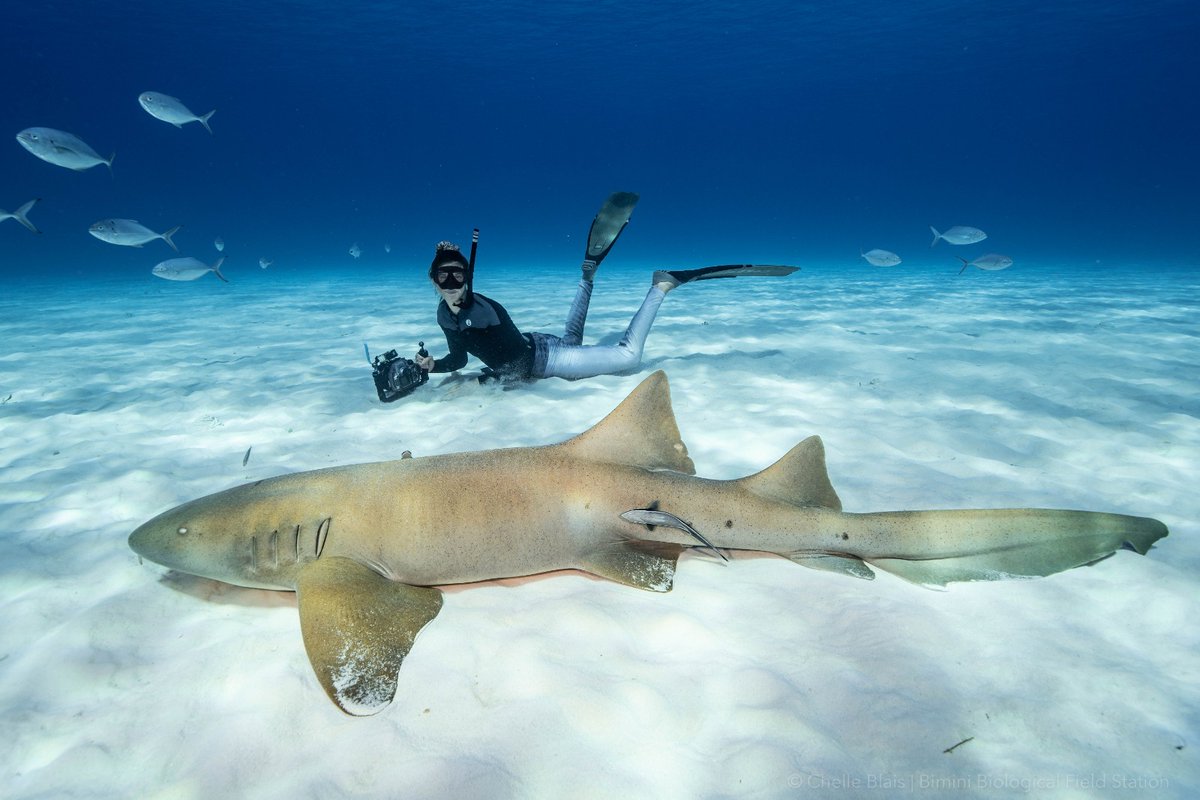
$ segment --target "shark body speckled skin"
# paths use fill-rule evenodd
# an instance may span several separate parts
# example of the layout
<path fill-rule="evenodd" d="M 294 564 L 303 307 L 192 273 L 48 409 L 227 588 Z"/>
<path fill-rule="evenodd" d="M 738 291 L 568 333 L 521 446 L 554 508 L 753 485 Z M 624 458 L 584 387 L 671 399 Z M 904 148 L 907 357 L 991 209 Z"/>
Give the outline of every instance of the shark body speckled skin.
<path fill-rule="evenodd" d="M 1158 520 L 1113 514 L 1035 509 L 845 513 L 828 479 L 821 439 L 807 438 L 768 469 L 735 481 L 697 478 L 674 419 L 665 374 L 656 371 L 596 427 L 557 445 L 472 452 L 330 468 L 258 481 L 195 500 L 159 515 L 132 532 L 129 545 L 141 556 L 173 569 L 244 586 L 297 591 L 305 647 L 322 686 L 340 709 L 355 715 L 376 713 L 393 698 L 399 668 L 421 628 L 441 610 L 439 586 L 576 568 L 643 589 L 669 591 L 679 553 L 691 546 L 773 552 L 807 566 L 871 578 L 873 566 L 921 584 L 1040 576 L 1096 561 L 1127 545 L 1143 553 L 1168 531 Z"/>

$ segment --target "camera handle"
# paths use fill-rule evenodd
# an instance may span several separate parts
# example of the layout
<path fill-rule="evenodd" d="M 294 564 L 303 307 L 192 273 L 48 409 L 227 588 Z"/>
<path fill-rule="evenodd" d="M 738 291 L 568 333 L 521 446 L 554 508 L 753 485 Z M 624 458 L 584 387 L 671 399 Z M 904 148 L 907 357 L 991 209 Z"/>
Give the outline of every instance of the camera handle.
<path fill-rule="evenodd" d="M 417 356 L 423 358 L 429 357 L 430 354 L 428 352 L 425 348 L 423 341 L 419 341 L 419 349 L 417 352 Z"/>

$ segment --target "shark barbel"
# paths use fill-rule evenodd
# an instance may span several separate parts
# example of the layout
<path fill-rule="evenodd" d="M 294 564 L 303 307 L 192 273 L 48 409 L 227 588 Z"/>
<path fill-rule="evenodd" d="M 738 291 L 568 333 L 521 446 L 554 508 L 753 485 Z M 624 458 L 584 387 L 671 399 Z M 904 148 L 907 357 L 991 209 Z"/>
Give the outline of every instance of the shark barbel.
<path fill-rule="evenodd" d="M 328 468 L 256 481 L 186 503 L 150 520 L 133 532 L 128 543 L 137 554 L 172 569 L 247 587 L 297 591 L 304 645 L 321 685 L 340 709 L 355 716 L 377 713 L 393 699 L 400 667 L 420 630 L 441 611 L 441 586 L 576 568 L 644 590 L 669 591 L 679 554 L 685 549 L 769 551 L 806 566 L 870 579 L 874 567 L 923 585 L 944 586 L 948 582 L 1043 576 L 1103 559 L 1124 546 L 1144 554 L 1168 529 L 1150 518 L 1081 511 L 1022 509 L 845 513 L 827 475 L 823 445 L 817 436 L 804 440 L 769 468 L 735 481 L 697 478 L 673 415 L 666 376 L 660 371 L 649 376 L 610 414 L 586 432 L 559 444 L 452 454 Z"/>

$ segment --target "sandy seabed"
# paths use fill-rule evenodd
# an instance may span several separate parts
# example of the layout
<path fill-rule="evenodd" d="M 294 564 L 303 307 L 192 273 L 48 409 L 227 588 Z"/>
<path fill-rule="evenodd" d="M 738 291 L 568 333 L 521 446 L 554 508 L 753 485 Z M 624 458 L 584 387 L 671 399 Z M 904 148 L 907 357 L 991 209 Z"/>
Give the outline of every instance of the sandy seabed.
<path fill-rule="evenodd" d="M 574 382 L 550 380 L 512 391 L 437 376 L 413 395 L 387 407 L 376 400 L 362 348 L 444 351 L 428 286 L 419 276 L 267 272 L 181 283 L 144 280 L 8 284 L 0 304 L 0 543 L 0 713 L 4 734 L 0 782 L 9 798 L 647 797 L 676 798 L 927 795 L 1195 797 L 1200 790 L 1200 628 L 1199 623 L 1200 273 L 1017 267 L 1002 273 L 810 268 L 785 280 L 720 281 L 682 287 L 665 301 L 638 373 Z M 1145 558 L 1130 552 L 1044 579 L 954 585 L 930 592 L 883 573 L 872 583 L 805 569 L 780 558 L 740 555 L 729 565 L 685 554 L 672 593 L 655 595 L 573 572 L 448 588 L 444 607 L 403 664 L 395 702 L 374 718 L 348 718 L 326 699 L 304 655 L 293 593 L 243 589 L 142 564 L 125 542 L 130 530 L 165 508 L 246 481 L 329 465 L 559 441 L 594 424 L 655 368 L 668 373 L 679 426 L 701 476 L 732 479 L 761 469 L 809 433 L 824 437 L 832 480 L 848 511 L 970 507 L 1061 507 L 1155 516 L 1172 530 Z M 479 289 L 504 303 L 522 329 L 558 332 L 573 290 L 573 275 L 494 275 Z M 615 342 L 645 291 L 647 274 L 602 269 L 588 324 L 589 342 Z"/>

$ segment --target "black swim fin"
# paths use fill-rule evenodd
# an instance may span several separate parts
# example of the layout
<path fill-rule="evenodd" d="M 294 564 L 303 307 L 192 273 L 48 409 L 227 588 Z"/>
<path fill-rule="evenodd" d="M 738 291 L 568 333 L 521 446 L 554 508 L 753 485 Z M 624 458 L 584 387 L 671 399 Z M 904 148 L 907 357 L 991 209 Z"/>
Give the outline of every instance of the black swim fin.
<path fill-rule="evenodd" d="M 693 281 L 744 276 L 786 276 L 798 271 L 800 267 L 775 265 L 720 265 L 690 270 L 661 270 L 654 273 L 652 283 L 669 282 L 675 287 Z"/>
<path fill-rule="evenodd" d="M 608 197 L 592 222 L 588 237 L 587 248 L 584 258 L 585 269 L 590 262 L 593 271 L 607 255 L 628 222 L 639 197 L 637 193 L 617 192 Z"/>

